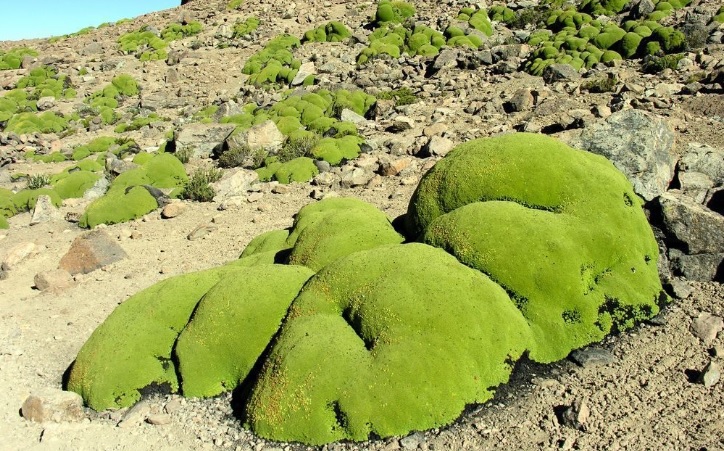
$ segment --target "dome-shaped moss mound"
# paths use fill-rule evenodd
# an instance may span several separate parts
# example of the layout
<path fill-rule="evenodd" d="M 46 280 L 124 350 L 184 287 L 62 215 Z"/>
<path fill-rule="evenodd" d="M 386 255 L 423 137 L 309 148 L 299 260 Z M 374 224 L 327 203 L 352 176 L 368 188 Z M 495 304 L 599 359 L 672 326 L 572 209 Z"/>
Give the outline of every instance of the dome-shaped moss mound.
<path fill-rule="evenodd" d="M 152 388 L 179 391 L 188 396 L 212 396 L 244 384 L 238 398 L 251 428 L 262 437 L 313 444 L 393 436 L 449 424 L 470 404 L 488 401 L 495 386 L 507 381 L 514 362 L 526 351 L 536 361 L 548 362 L 656 313 L 661 287 L 656 270 L 657 247 L 638 200 L 626 178 L 602 157 L 571 148 L 551 138 L 523 133 L 469 142 L 458 147 L 424 176 L 412 198 L 406 219 L 409 236 L 427 243 L 404 243 L 383 212 L 357 199 L 331 198 L 301 208 L 291 229 L 270 231 L 252 240 L 239 259 L 220 268 L 169 279 L 138 294 L 119 306 L 84 345 L 71 369 L 68 388 L 81 394 L 92 409 L 128 406 Z"/>
<path fill-rule="evenodd" d="M 507 380 L 511 370 L 510 362 L 517 360 L 529 343 L 529 330 L 523 317 L 502 289 L 480 273 L 463 265 L 442 250 L 421 244 L 381 246 L 352 254 L 329 265 L 312 278 L 292 305 L 288 318 L 254 388 L 247 412 L 252 428 L 262 436 L 276 440 L 287 440 L 318 444 L 344 439 L 365 440 L 372 434 L 383 436 L 400 435 L 449 423 L 459 416 L 466 404 L 484 402 L 492 396 L 491 388 Z"/>
<path fill-rule="evenodd" d="M 657 312 L 656 302 L 661 290 L 656 263 L 658 253 L 655 239 L 629 181 L 603 157 L 570 148 L 557 140 L 540 135 L 520 133 L 469 142 L 458 147 L 423 177 L 411 201 L 407 218 L 411 233 L 432 245 L 448 250 L 462 262 L 488 275 L 508 291 L 531 324 L 536 339 L 530 356 L 537 361 L 548 362 L 565 357 L 571 350 L 601 339 L 613 329 L 625 329 Z"/>
<path fill-rule="evenodd" d="M 209 290 L 198 305 L 191 320 L 180 335 L 175 350 L 179 366 L 182 390 L 186 396 L 201 397 L 214 396 L 233 389 L 244 380 L 280 326 L 290 304 L 304 284 L 314 273 L 305 267 L 278 265 L 260 265 L 246 268 L 242 274 L 225 277 Z"/>
<path fill-rule="evenodd" d="M 355 252 L 389 244 L 399 244 L 405 239 L 394 230 L 384 213 L 371 205 L 353 198 L 332 198 L 301 208 L 286 244 L 290 249 L 288 264 L 303 265 L 317 271 L 337 259 Z"/>

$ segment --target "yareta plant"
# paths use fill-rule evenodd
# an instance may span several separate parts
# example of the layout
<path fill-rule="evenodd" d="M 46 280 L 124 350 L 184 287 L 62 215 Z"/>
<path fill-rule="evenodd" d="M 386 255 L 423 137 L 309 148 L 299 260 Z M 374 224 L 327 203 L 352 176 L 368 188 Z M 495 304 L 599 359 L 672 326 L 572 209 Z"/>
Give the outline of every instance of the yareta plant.
<path fill-rule="evenodd" d="M 394 436 L 451 424 L 467 405 L 489 401 L 496 387 L 507 381 L 516 361 L 524 355 L 540 363 L 563 359 L 568 353 L 656 314 L 662 293 L 657 271 L 657 246 L 638 199 L 624 176 L 602 157 L 571 148 L 554 139 L 540 135 L 519 133 L 471 141 L 457 147 L 420 180 L 404 221 L 406 238 L 397 232 L 383 212 L 357 199 L 331 198 L 303 207 L 290 230 L 269 231 L 251 241 L 238 260 L 217 268 L 168 279 L 141 292 L 119 306 L 88 340 L 71 368 L 67 389 L 79 392 L 92 409 L 129 407 L 153 388 L 198 397 L 213 396 L 239 387 L 245 423 L 261 437 L 317 445 L 335 441 Z"/>

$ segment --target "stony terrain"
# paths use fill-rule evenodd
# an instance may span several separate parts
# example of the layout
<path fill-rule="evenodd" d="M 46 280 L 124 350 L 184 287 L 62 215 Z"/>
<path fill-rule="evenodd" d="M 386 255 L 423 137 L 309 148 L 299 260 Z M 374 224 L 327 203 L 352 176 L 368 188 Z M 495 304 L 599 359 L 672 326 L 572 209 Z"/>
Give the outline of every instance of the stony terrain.
<path fill-rule="evenodd" d="M 300 37 L 308 30 L 333 20 L 342 21 L 354 34 L 349 42 L 308 42 L 293 51 L 295 59 L 312 64 L 317 88 L 362 89 L 379 100 L 358 128 L 367 145 L 359 158 L 334 167 L 319 163 L 320 173 L 309 183 L 252 182 L 256 175 L 250 169 L 225 169 L 225 177 L 237 182 L 218 185 L 214 202 L 176 201 L 130 222 L 97 227 L 125 252 L 125 257 L 85 274 L 56 271 L 74 240 L 88 232 L 76 224 L 92 198 L 66 198 L 60 207 L 44 206 L 8 218 L 9 229 L 0 230 L 0 389 L 0 434 L 7 449 L 302 449 L 301 445 L 267 442 L 254 436 L 234 419 L 231 395 L 204 401 L 157 394 L 128 410 L 63 412 L 74 421 L 30 421 L 18 413 L 31 392 L 51 401 L 61 386 L 64 373 L 89 335 L 127 297 L 169 276 L 207 268 L 236 259 L 252 237 L 271 229 L 289 227 L 300 207 L 328 195 L 354 196 L 375 204 L 393 218 L 405 213 L 411 194 L 423 173 L 455 145 L 474 138 L 515 131 L 539 132 L 555 136 L 581 148 L 606 155 L 628 176 L 643 200 L 661 243 L 660 273 L 673 300 L 659 317 L 549 367 L 523 363 L 492 403 L 472 407 L 452 426 L 404 437 L 354 444 L 329 444 L 326 449 L 724 449 L 724 396 L 718 370 L 724 363 L 724 239 L 724 202 L 724 28 L 711 21 L 720 6 L 712 1 L 695 1 L 664 19 L 668 24 L 701 31 L 673 68 L 649 71 L 640 57 L 575 71 L 567 65 L 552 66 L 540 77 L 521 70 L 533 49 L 524 41 L 533 29 L 510 29 L 500 22 L 480 49 L 445 48 L 435 57 L 380 58 L 358 67 L 355 62 L 371 31 L 365 28 L 377 4 L 305 0 L 288 4 L 250 0 L 231 10 L 225 1 L 199 1 L 61 39 L 0 43 L 0 52 L 27 45 L 39 54 L 25 58 L 20 69 L 0 71 L 0 87 L 8 92 L 32 69 L 48 64 L 69 78 L 77 96 L 47 100 L 44 109 L 68 115 L 85 109 L 84 100 L 123 73 L 136 78 L 141 93 L 123 99 L 116 110 L 119 121 L 111 125 L 92 115 L 74 120 L 73 132 L 16 133 L 0 130 L 0 187 L 20 192 L 28 182 L 12 175 L 58 174 L 76 161 L 41 163 L 29 155 L 72 154 L 75 148 L 99 136 L 121 136 L 136 142 L 135 152 L 156 150 L 170 140 L 177 151 L 191 148 L 186 173 L 217 163 L 209 157 L 210 143 L 221 145 L 229 136 L 214 132 L 215 120 L 204 122 L 198 112 L 213 105 L 230 114 L 252 101 L 262 108 L 283 100 L 285 89 L 253 86 L 241 69 L 249 58 L 280 32 Z M 162 31 L 169 23 L 202 23 L 201 33 L 169 42 L 165 59 L 146 61 L 118 50 L 118 38 L 143 26 Z M 418 21 L 441 31 L 466 3 L 452 0 L 445 2 L 415 2 Z M 380 99 L 382 93 L 408 87 L 415 97 L 410 104 Z M 259 18 L 259 27 L 249 34 L 233 37 L 233 24 L 253 16 Z M 115 132 L 116 126 L 155 113 L 159 118 L 135 131 Z M 514 11 L 534 6 L 537 2 L 509 2 Z M 120 172 L 122 164 L 111 158 L 107 169 Z M 612 86 L 597 89 L 607 79 Z"/>

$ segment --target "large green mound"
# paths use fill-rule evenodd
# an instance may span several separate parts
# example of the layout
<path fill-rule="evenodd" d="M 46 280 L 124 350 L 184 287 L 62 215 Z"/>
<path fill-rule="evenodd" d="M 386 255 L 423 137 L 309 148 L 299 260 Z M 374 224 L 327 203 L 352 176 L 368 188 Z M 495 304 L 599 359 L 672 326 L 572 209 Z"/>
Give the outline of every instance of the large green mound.
<path fill-rule="evenodd" d="M 657 246 L 638 199 L 626 179 L 603 157 L 572 149 L 550 137 L 520 133 L 473 141 L 459 146 L 424 176 L 411 200 L 405 225 L 409 242 L 395 231 L 384 213 L 359 199 L 329 198 L 302 208 L 290 230 L 274 230 L 253 238 L 238 260 L 219 268 L 170 279 L 139 293 L 118 307 L 85 344 L 71 370 L 68 389 L 78 392 L 93 409 L 128 406 L 150 390 L 164 389 L 190 396 L 213 396 L 241 385 L 240 402 L 250 428 L 265 438 L 314 444 L 392 436 L 449 424 L 470 404 L 486 402 L 498 385 L 507 381 L 514 362 L 525 353 L 538 362 L 549 362 L 655 314 L 661 286 L 656 272 Z M 144 189 L 119 177 L 119 191 Z"/>
<path fill-rule="evenodd" d="M 613 329 L 625 329 L 657 312 L 656 301 L 661 290 L 656 264 L 657 245 L 642 210 L 640 201 L 623 175 L 605 158 L 586 152 L 572 149 L 555 139 L 539 135 L 521 133 L 474 141 L 461 145 L 423 177 L 411 201 L 407 218 L 411 234 L 424 237 L 424 242 L 448 250 L 462 262 L 488 275 L 508 291 L 533 328 L 535 342 L 530 357 L 544 363 L 564 358 L 572 349 L 600 340 Z"/>
<path fill-rule="evenodd" d="M 317 444 L 345 439 L 365 440 L 372 434 L 383 436 L 400 435 L 449 423 L 459 416 L 466 404 L 484 402 L 492 396 L 492 387 L 506 381 L 511 370 L 510 363 L 518 359 L 529 343 L 529 330 L 524 319 L 503 290 L 477 271 L 468 268 L 440 249 L 417 244 L 385 246 L 352 254 L 326 267 L 310 280 L 292 306 L 286 323 L 261 373 L 248 406 L 248 416 L 253 429 L 263 437 Z"/>

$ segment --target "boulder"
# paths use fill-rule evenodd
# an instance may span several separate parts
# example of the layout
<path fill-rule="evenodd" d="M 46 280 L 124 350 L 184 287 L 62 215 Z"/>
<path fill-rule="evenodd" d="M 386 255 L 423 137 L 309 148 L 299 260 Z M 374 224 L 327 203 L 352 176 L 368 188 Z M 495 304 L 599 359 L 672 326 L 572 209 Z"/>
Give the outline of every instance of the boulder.
<path fill-rule="evenodd" d="M 107 233 L 102 230 L 93 230 L 77 237 L 73 242 L 70 249 L 61 259 L 58 267 L 73 275 L 81 273 L 85 274 L 93 271 L 126 258 L 127 254 Z"/>
<path fill-rule="evenodd" d="M 213 124 L 193 123 L 185 126 L 180 130 L 176 132 L 174 139 L 177 153 L 190 151 L 192 156 L 196 158 L 205 158 L 209 157 L 216 151 L 220 150 L 226 140 L 236 128 L 236 124 Z"/>
<path fill-rule="evenodd" d="M 673 151 L 674 135 L 671 129 L 664 120 L 641 110 L 624 110 L 615 113 L 604 120 L 584 129 L 579 137 L 569 143 L 574 147 L 583 149 L 606 157 L 621 171 L 626 175 L 634 187 L 634 191 L 648 202 L 665 192 L 674 176 L 676 157 Z"/>
<path fill-rule="evenodd" d="M 77 393 L 64 391 L 57 389 L 47 388 L 33 392 L 23 403 L 21 409 L 21 413 L 23 417 L 31 421 L 40 423 L 49 422 L 72 422 L 79 421 L 85 418 L 85 414 L 83 408 L 83 399 Z"/>

